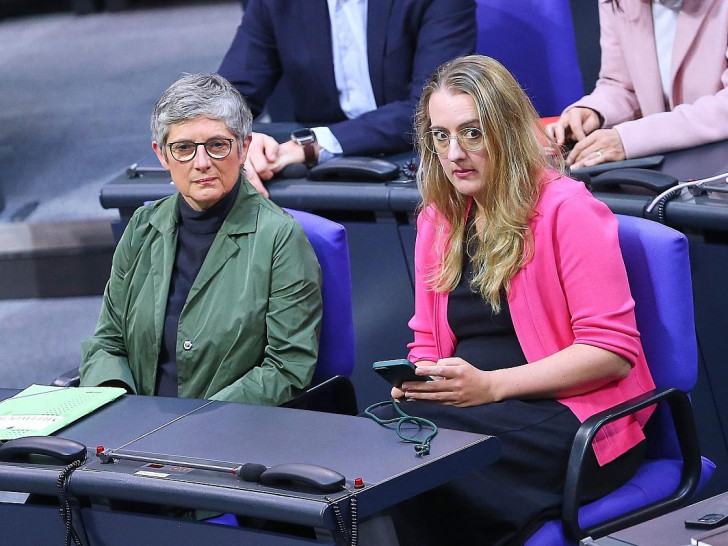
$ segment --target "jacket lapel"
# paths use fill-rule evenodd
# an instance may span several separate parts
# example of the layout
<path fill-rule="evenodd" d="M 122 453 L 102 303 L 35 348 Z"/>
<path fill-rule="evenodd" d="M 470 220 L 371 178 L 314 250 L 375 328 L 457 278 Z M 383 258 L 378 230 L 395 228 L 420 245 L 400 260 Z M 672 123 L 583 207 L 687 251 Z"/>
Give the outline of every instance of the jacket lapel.
<path fill-rule="evenodd" d="M 698 35 L 701 26 L 712 6 L 715 2 L 726 1 L 724 0 L 685 0 L 678 16 L 671 66 L 671 82 L 673 83 L 687 54 Z"/>
<path fill-rule="evenodd" d="M 297 20 L 304 26 L 307 46 L 306 47 L 310 53 L 321 57 L 320 62 L 310 63 L 313 67 L 318 68 L 317 73 L 311 75 L 310 81 L 333 90 L 333 97 L 337 96 L 335 76 L 333 69 L 333 54 L 332 49 L 331 26 L 327 0 L 298 0 L 291 3 L 292 8 L 299 11 Z"/>
<path fill-rule="evenodd" d="M 627 17 L 631 20 L 629 41 L 630 47 L 639 52 L 640 63 L 635 67 L 637 73 L 632 77 L 636 93 L 642 106 L 642 114 L 646 115 L 650 113 L 661 112 L 665 110 L 664 99 L 654 36 L 654 28 L 652 16 L 652 0 L 641 0 L 637 2 L 622 2 Z"/>
<path fill-rule="evenodd" d="M 179 220 L 178 201 L 181 195 L 177 194 L 161 205 L 154 215 L 150 218 L 150 224 L 161 234 L 152 243 L 151 248 L 152 256 L 162 258 L 151 260 L 152 277 L 154 286 L 154 305 L 155 349 L 161 345 L 162 333 L 170 282 L 175 258 L 177 239 L 177 225 Z"/>
<path fill-rule="evenodd" d="M 384 79 L 382 76 L 385 48 L 391 10 L 395 0 L 369 0 L 368 4 L 367 19 L 367 47 L 369 71 L 376 102 L 378 106 L 384 103 Z"/>

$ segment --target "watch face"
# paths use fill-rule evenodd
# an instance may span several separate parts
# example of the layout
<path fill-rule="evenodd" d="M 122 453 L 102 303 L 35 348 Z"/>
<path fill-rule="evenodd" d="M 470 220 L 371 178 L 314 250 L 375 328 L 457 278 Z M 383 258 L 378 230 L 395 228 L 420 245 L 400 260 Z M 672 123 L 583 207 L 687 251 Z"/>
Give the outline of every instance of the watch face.
<path fill-rule="evenodd" d="M 307 128 L 303 128 L 295 130 L 291 133 L 291 138 L 301 143 L 308 142 L 315 142 L 315 135 L 311 129 Z"/>

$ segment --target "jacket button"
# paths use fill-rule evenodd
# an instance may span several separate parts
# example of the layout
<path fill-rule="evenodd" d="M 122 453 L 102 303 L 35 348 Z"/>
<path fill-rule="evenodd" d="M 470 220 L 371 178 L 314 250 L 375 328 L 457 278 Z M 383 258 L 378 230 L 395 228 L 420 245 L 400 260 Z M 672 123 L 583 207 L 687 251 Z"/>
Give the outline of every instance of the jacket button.
<path fill-rule="evenodd" d="M 184 350 L 188 350 L 192 349 L 193 345 L 191 341 L 189 340 L 185 340 L 183 343 L 183 348 Z"/>

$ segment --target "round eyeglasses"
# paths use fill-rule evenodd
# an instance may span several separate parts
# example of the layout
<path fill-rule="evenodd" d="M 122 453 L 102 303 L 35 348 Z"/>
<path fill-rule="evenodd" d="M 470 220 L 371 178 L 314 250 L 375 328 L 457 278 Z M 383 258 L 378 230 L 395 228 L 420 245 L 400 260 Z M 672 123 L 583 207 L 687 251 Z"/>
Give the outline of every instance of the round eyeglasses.
<path fill-rule="evenodd" d="M 447 154 L 449 150 L 451 140 L 455 138 L 461 148 L 469 152 L 475 152 L 481 150 L 485 145 L 485 135 L 481 129 L 473 127 L 470 127 L 459 130 L 455 135 L 451 135 L 445 131 L 437 129 L 429 131 L 423 136 L 423 141 L 428 150 L 439 155 Z"/>
<path fill-rule="evenodd" d="M 217 138 L 213 138 L 204 142 L 180 141 L 167 144 L 173 158 L 180 162 L 188 162 L 195 158 L 199 146 L 203 146 L 209 157 L 215 159 L 225 159 L 231 152 L 234 139 Z"/>

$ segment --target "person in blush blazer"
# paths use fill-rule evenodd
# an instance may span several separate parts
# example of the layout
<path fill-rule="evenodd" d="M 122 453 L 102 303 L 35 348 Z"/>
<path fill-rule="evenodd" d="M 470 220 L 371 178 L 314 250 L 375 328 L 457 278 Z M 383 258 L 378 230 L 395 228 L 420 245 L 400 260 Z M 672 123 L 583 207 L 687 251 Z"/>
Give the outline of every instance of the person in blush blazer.
<path fill-rule="evenodd" d="M 600 0 L 599 10 L 601 33 L 600 43 L 602 53 L 600 74 L 593 92 L 566 108 L 558 121 L 548 126 L 547 130 L 560 146 L 576 140 L 566 162 L 576 168 L 696 146 L 728 138 L 728 2 L 722 0 Z"/>

